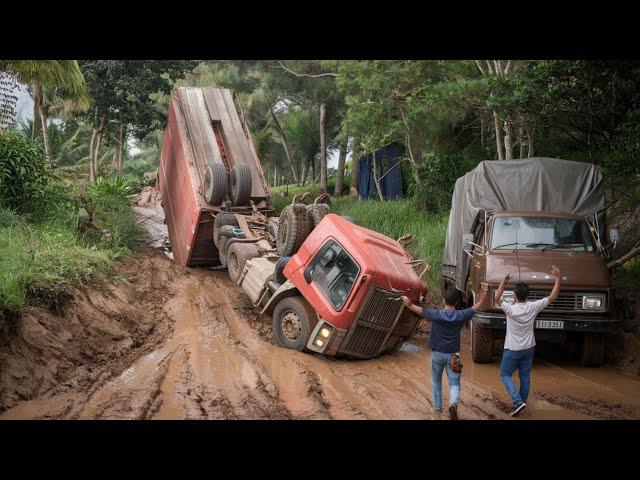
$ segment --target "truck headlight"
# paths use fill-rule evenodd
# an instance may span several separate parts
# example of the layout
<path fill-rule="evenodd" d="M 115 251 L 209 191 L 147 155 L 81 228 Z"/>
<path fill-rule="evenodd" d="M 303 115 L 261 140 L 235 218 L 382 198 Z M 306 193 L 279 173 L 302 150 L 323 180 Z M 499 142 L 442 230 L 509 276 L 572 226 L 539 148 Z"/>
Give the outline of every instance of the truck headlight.
<path fill-rule="evenodd" d="M 325 349 L 326 349 L 335 330 L 333 326 L 321 320 L 321 324 L 316 326 L 312 332 L 311 336 L 306 347 L 319 353 L 323 353 Z"/>
<path fill-rule="evenodd" d="M 515 295 L 513 291 L 509 290 L 505 290 L 502 295 L 501 301 L 510 304 L 514 304 L 515 302 Z"/>
<path fill-rule="evenodd" d="M 319 336 L 325 339 L 329 338 L 332 332 L 333 331 L 325 326 L 323 327 L 322 327 L 319 333 Z"/>
<path fill-rule="evenodd" d="M 603 296 L 590 296 L 584 295 L 582 303 L 582 308 L 586 310 L 594 310 L 601 309 L 603 305 Z"/>

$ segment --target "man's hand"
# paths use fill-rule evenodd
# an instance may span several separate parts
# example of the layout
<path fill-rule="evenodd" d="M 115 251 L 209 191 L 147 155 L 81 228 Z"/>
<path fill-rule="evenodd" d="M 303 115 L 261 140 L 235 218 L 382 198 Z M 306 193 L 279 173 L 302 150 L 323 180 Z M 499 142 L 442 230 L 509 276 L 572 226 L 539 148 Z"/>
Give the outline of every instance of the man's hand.
<path fill-rule="evenodd" d="M 499 285 L 498 289 L 496 292 L 494 301 L 499 304 L 501 303 L 502 294 L 503 294 L 506 287 L 507 282 L 510 280 L 511 276 L 509 272 L 505 275 L 505 277 L 504 278 Z"/>
<path fill-rule="evenodd" d="M 405 307 L 409 308 L 410 307 L 413 305 L 412 301 L 406 296 L 402 296 L 402 301 Z"/>
<path fill-rule="evenodd" d="M 551 272 L 554 277 L 559 278 L 561 273 L 559 268 L 555 265 L 552 265 L 552 267 Z"/>
<path fill-rule="evenodd" d="M 560 283 L 561 279 L 560 274 L 560 269 L 556 265 L 552 265 L 552 269 L 551 273 L 555 278 L 554 286 L 549 296 L 549 303 L 553 303 L 557 298 L 559 294 L 560 290 Z"/>
<path fill-rule="evenodd" d="M 504 278 L 503 282 L 506 286 L 506 283 L 510 280 L 511 276 L 510 273 L 507 273 Z"/>

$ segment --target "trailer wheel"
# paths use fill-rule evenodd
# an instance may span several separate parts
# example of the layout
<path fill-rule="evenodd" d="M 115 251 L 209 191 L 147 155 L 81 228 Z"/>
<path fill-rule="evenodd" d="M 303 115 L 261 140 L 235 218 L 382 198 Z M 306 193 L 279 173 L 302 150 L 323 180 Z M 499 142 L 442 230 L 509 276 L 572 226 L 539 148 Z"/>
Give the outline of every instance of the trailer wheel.
<path fill-rule="evenodd" d="M 597 333 L 585 333 L 582 341 L 581 360 L 581 365 L 587 367 L 594 367 L 602 365 L 604 358 L 604 335 Z"/>
<path fill-rule="evenodd" d="M 225 254 L 226 244 L 229 239 L 228 237 L 222 236 L 219 238 L 218 253 L 220 262 L 222 266 L 227 267 L 227 258 Z"/>
<path fill-rule="evenodd" d="M 290 258 L 291 257 L 281 257 L 276 263 L 274 271 L 274 280 L 281 285 L 285 283 L 287 280 L 283 273 L 284 269 Z"/>
<path fill-rule="evenodd" d="M 258 248 L 256 244 L 250 243 L 234 243 L 229 248 L 226 256 L 228 273 L 231 280 L 235 283 L 237 283 L 243 271 L 246 261 L 259 256 Z"/>
<path fill-rule="evenodd" d="M 471 322 L 471 352 L 473 363 L 487 363 L 491 362 L 493 355 L 493 347 L 494 339 L 493 330 L 479 325 L 472 319 Z"/>
<path fill-rule="evenodd" d="M 279 229 L 279 218 L 277 217 L 271 217 L 273 218 L 269 218 L 267 225 L 268 231 L 274 238 L 277 238 Z"/>
<path fill-rule="evenodd" d="M 300 246 L 308 236 L 310 231 L 309 220 L 305 206 L 296 204 L 297 205 L 289 205 L 283 209 L 280 218 L 278 235 L 276 241 L 278 252 L 281 256 L 290 256 L 296 253 Z"/>
<path fill-rule="evenodd" d="M 236 226 L 235 227 L 239 226 L 238 222 L 236 218 L 233 214 L 227 213 L 220 213 L 215 216 L 213 230 L 213 237 L 214 243 L 218 249 L 219 247 L 219 234 L 220 228 L 226 225 Z"/>
<path fill-rule="evenodd" d="M 310 219 L 310 223 L 314 229 L 322 219 L 330 212 L 330 207 L 326 204 L 322 203 L 314 204 L 308 205 L 306 206 Z"/>
<path fill-rule="evenodd" d="M 317 316 L 314 310 L 304 298 L 299 296 L 285 298 L 277 304 L 273 313 L 273 328 L 278 345 L 288 348 L 304 352 L 310 335 L 317 321 Z"/>
<path fill-rule="evenodd" d="M 228 174 L 225 166 L 220 163 L 209 163 L 206 167 L 205 175 L 204 196 L 206 203 L 217 206 L 221 205 L 228 191 Z"/>
<path fill-rule="evenodd" d="M 249 166 L 245 164 L 236 164 L 231 171 L 230 178 L 231 199 L 234 206 L 246 205 L 249 203 L 252 186 L 251 171 Z"/>

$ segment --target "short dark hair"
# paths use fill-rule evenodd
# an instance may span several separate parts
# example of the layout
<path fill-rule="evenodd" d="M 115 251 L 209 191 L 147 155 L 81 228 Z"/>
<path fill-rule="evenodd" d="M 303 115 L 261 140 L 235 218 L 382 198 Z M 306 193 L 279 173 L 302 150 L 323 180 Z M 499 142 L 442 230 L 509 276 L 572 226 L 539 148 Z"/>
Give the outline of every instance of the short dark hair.
<path fill-rule="evenodd" d="M 519 282 L 515 287 L 514 292 L 517 299 L 518 300 L 522 302 L 526 301 L 527 298 L 529 293 L 529 286 L 527 283 Z"/>
<path fill-rule="evenodd" d="M 445 304 L 456 307 L 455 306 L 457 305 L 459 297 L 458 291 L 455 287 L 450 287 L 444 291 L 443 297 L 444 297 Z"/>

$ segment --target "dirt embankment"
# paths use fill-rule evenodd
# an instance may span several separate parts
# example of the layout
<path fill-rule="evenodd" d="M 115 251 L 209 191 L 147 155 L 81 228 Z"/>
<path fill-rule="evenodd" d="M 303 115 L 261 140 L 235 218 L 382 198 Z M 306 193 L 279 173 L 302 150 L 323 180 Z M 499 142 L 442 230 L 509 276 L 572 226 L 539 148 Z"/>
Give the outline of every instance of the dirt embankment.
<path fill-rule="evenodd" d="M 31 307 L 22 318 L 7 322 L 0 336 L 0 418 L 237 419 L 442 419 L 433 412 L 428 335 L 419 334 L 396 353 L 367 361 L 340 360 L 283 349 L 275 344 L 268 317 L 257 313 L 239 287 L 233 284 L 224 270 L 178 268 L 166 254 L 166 228 L 162 223 L 162 215 L 150 194 L 149 199 L 136 206 L 141 225 L 147 230 L 150 244 L 156 245 L 115 265 L 117 283 L 79 291 L 60 313 Z M 542 354 L 537 356 L 532 379 L 532 394 L 523 418 L 640 418 L 640 378 L 620 375 L 613 368 L 583 369 L 574 360 L 556 359 Z M 464 335 L 461 417 L 467 419 L 507 419 L 510 406 L 500 380 L 498 364 L 477 365 L 470 360 L 466 331 Z M 444 378 L 444 400 L 448 397 Z"/>

